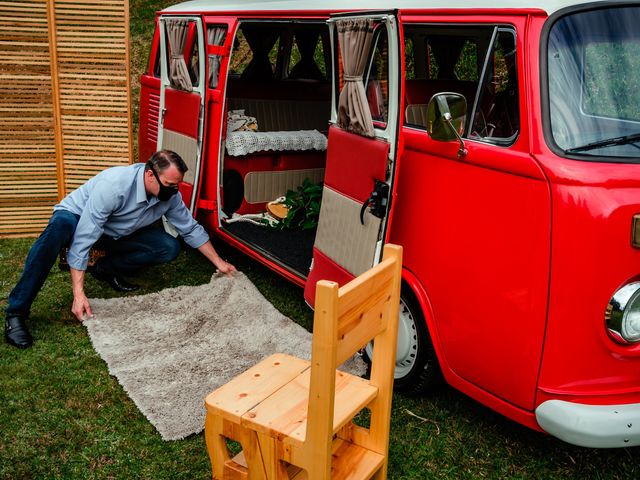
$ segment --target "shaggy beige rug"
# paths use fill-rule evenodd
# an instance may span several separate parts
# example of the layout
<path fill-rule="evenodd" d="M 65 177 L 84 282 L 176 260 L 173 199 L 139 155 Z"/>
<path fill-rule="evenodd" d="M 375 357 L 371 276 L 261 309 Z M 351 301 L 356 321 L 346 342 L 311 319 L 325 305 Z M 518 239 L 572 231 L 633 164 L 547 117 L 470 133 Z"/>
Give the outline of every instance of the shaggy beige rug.
<path fill-rule="evenodd" d="M 186 286 L 168 289 L 152 294 L 119 298 L 90 300 L 95 318 L 84 322 L 95 349 L 108 365 L 109 372 L 114 375 L 140 410 L 156 428 L 164 440 L 176 440 L 201 431 L 204 425 L 204 398 L 213 390 L 272 353 L 281 352 L 309 359 L 310 355 L 311 334 L 276 310 L 258 291 L 245 275 L 238 273 L 232 278 L 214 275 L 209 284 L 194 287 Z M 365 370 L 364 363 L 357 358 L 344 368 L 361 375 Z"/>

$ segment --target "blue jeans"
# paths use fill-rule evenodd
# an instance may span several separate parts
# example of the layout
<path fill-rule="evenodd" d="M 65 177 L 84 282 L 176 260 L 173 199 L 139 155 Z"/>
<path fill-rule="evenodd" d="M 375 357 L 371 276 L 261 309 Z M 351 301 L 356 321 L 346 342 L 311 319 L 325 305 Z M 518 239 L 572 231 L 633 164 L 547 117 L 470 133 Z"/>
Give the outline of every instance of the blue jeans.
<path fill-rule="evenodd" d="M 42 287 L 62 248 L 70 245 L 80 216 L 65 210 L 58 210 L 53 213 L 48 225 L 32 246 L 27 257 L 21 277 L 8 298 L 8 305 L 5 311 L 7 316 L 20 316 L 24 318 L 28 316 L 33 302 Z M 155 226 L 147 226 L 129 235 L 116 240 L 106 235 L 102 236 L 94 246 L 99 249 L 106 251 L 107 255 L 98 261 L 99 268 L 106 273 L 117 275 L 131 275 L 146 266 L 169 262 L 176 258 L 180 250 L 180 243 L 162 229 Z"/>

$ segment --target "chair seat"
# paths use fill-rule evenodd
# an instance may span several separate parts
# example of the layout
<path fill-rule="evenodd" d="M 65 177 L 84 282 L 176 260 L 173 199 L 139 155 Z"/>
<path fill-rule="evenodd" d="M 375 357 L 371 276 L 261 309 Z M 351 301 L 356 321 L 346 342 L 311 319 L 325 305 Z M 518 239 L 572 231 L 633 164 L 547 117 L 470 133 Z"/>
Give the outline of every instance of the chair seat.
<path fill-rule="evenodd" d="M 380 468 L 384 464 L 385 456 L 359 446 L 341 439 L 336 439 L 333 444 L 332 451 L 331 478 L 345 480 L 359 480 L 370 479 Z M 306 470 L 300 470 L 296 475 L 291 477 L 294 480 L 307 480 L 308 474 Z"/>
<path fill-rule="evenodd" d="M 309 400 L 308 396 L 311 370 L 307 369 L 302 372 L 268 397 L 258 405 L 250 409 L 243 415 L 240 424 L 253 430 L 287 442 L 304 442 L 307 428 L 307 407 Z M 334 434 L 349 421 L 377 395 L 378 389 L 362 378 L 338 370 L 336 374 L 336 380 L 333 429 Z"/>
<path fill-rule="evenodd" d="M 207 411 L 221 416 L 225 419 L 239 424 L 244 414 L 310 367 L 310 362 L 285 354 L 277 353 L 268 357 L 211 393 L 206 397 L 205 404 Z"/>

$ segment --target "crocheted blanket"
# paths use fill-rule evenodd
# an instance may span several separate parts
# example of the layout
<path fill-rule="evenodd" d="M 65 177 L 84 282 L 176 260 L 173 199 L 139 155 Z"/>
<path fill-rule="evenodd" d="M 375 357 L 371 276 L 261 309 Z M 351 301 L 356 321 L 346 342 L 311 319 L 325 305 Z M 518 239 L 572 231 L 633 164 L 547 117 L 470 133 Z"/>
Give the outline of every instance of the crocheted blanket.
<path fill-rule="evenodd" d="M 226 141 L 226 146 L 227 154 L 233 156 L 240 156 L 261 151 L 290 151 L 313 150 L 324 151 L 327 147 L 327 140 L 326 136 L 316 130 L 302 130 L 298 131 L 277 131 L 269 132 L 237 131 L 228 133 Z"/>

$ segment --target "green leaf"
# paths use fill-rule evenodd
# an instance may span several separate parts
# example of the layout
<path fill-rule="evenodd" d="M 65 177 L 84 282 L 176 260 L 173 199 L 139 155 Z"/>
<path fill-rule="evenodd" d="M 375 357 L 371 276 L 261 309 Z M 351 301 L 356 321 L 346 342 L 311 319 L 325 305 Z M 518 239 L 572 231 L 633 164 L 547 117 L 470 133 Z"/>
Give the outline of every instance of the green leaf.
<path fill-rule="evenodd" d="M 289 209 L 287 216 L 284 220 L 279 223 L 278 227 L 282 229 L 311 229 L 316 227 L 318 222 L 322 192 L 322 183 L 315 184 L 307 178 L 294 191 L 289 189 L 285 195 L 284 203 Z"/>

